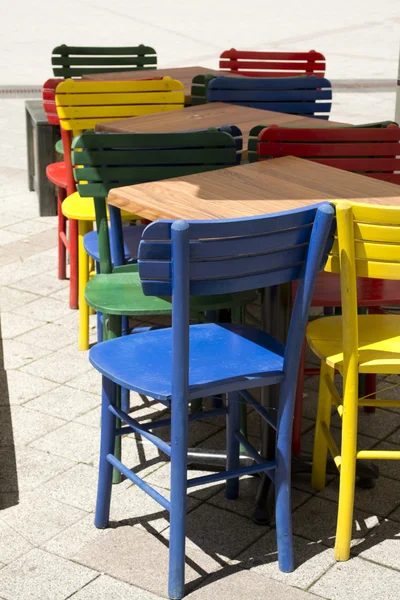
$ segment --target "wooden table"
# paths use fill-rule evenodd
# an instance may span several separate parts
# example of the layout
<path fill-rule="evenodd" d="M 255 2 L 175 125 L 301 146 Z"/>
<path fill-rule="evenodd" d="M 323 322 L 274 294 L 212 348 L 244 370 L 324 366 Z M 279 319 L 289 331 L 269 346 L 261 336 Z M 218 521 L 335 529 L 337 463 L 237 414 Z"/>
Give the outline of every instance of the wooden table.
<path fill-rule="evenodd" d="M 107 202 L 151 221 L 163 218 L 178 219 L 212 219 L 233 218 L 272 213 L 311 205 L 323 200 L 340 199 L 386 205 L 400 205 L 400 186 L 294 157 L 285 157 L 192 175 L 113 189 L 109 194 Z"/>
<path fill-rule="evenodd" d="M 236 74 L 207 68 L 200 66 L 192 66 L 188 67 L 183 67 L 159 69 L 152 69 L 105 73 L 90 74 L 82 76 L 82 80 L 105 81 L 132 80 L 155 77 L 160 77 L 169 76 L 173 79 L 177 79 L 183 83 L 185 95 L 186 103 L 190 105 L 191 99 L 191 87 L 193 78 L 198 75 L 203 74 L 210 74 L 228 76 L 240 76 Z"/>
<path fill-rule="evenodd" d="M 245 150 L 247 147 L 247 140 L 249 132 L 253 127 L 261 124 L 270 125 L 280 125 L 289 124 L 294 126 L 325 127 L 333 127 L 343 125 L 342 123 L 275 112 L 223 103 L 209 103 L 201 105 L 188 107 L 181 110 L 150 114 L 146 115 L 99 123 L 95 127 L 96 131 L 103 132 L 129 133 L 170 132 L 176 132 L 217 127 L 224 125 L 235 125 L 239 127 L 243 134 Z"/>

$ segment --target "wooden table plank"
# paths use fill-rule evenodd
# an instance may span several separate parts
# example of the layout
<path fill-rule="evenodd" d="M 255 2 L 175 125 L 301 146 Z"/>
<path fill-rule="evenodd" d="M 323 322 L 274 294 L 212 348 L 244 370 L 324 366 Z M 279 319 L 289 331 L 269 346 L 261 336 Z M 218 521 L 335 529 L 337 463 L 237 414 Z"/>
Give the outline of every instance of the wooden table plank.
<path fill-rule="evenodd" d="M 186 103 L 190 103 L 191 99 L 191 86 L 193 78 L 197 75 L 204 74 L 211 74 L 227 76 L 240 76 L 233 73 L 211 69 L 200 66 L 190 66 L 184 67 L 144 70 L 125 71 L 121 72 L 89 74 L 82 77 L 83 80 L 104 81 L 133 80 L 155 76 L 160 77 L 169 76 L 173 79 L 177 79 L 183 83 L 186 101 Z"/>
<path fill-rule="evenodd" d="M 210 219 L 233 218 L 278 212 L 306 206 L 323 200 L 344 199 L 360 202 L 400 206 L 400 186 L 392 184 L 294 157 L 284 157 L 276 159 L 193 175 L 114 189 L 110 191 L 108 202 L 151 221 L 163 218 L 180 219 Z"/>
<path fill-rule="evenodd" d="M 289 124 L 293 126 L 324 127 L 333 127 L 343 125 L 342 123 L 269 111 L 223 103 L 211 103 L 185 108 L 181 110 L 158 113 L 106 122 L 96 124 L 96 131 L 124 133 L 175 132 L 197 129 L 204 129 L 226 125 L 236 125 L 242 130 L 246 149 L 248 134 L 252 127 L 262 124 L 269 125 L 280 125 Z"/>

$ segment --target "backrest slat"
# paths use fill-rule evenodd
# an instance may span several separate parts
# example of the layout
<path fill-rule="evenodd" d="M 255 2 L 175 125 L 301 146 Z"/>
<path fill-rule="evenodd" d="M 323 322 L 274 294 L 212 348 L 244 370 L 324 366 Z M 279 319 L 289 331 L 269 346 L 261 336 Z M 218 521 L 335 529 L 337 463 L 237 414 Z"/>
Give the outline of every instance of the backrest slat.
<path fill-rule="evenodd" d="M 290 155 L 312 160 L 321 164 L 363 174 L 380 179 L 400 183 L 400 128 L 395 124 L 390 124 L 385 128 L 350 128 L 346 127 L 330 128 L 296 128 L 272 126 L 265 128 L 258 132 L 257 155 L 260 159 L 281 157 Z M 257 132 L 258 128 L 254 128 L 253 135 Z"/>
<path fill-rule="evenodd" d="M 58 85 L 56 92 L 56 104 L 61 126 L 67 130 L 71 130 L 75 133 L 87 129 L 94 128 L 97 122 L 106 121 L 121 118 L 172 110 L 178 110 L 184 108 L 184 88 L 182 83 L 165 76 L 163 79 L 155 79 L 132 81 L 74 81 L 69 79 Z"/>
<path fill-rule="evenodd" d="M 157 68 L 157 58 L 156 51 L 151 47 L 143 45 L 126 47 L 90 47 L 61 45 L 53 49 L 51 61 L 54 75 L 68 78 L 72 77 L 76 78 L 86 74 L 123 71 L 132 70 L 152 70 Z"/>
<path fill-rule="evenodd" d="M 301 75 L 301 74 L 310 75 L 314 74 L 323 78 L 325 71 L 326 63 L 324 55 L 313 50 L 306 52 L 275 52 L 243 51 L 232 48 L 223 52 L 220 56 L 219 68 L 242 75 L 252 77 L 283 77 Z"/>
<path fill-rule="evenodd" d="M 281 278 L 284 271 L 287 281 L 297 278 L 307 258 L 312 227 L 319 210 L 333 210 L 326 203 L 313 207 L 274 215 L 221 221 L 189 222 L 190 241 L 189 246 L 189 274 L 191 295 L 206 294 L 230 293 L 241 290 L 251 289 L 256 281 L 260 283 L 261 287 L 272 285 Z M 159 221 L 148 226 L 143 234 L 138 256 L 139 270 L 144 292 L 149 295 L 159 295 L 161 289 L 166 296 L 172 294 L 173 268 L 171 238 L 172 221 Z M 329 250 L 333 240 L 333 228 L 328 242 Z"/>
<path fill-rule="evenodd" d="M 207 90 L 207 102 L 226 102 L 242 106 L 247 106 L 264 110 L 309 116 L 317 116 L 321 118 L 328 118 L 331 107 L 332 92 L 330 83 L 326 78 L 310 77 L 261 78 L 235 77 L 214 77 L 208 81 Z"/>

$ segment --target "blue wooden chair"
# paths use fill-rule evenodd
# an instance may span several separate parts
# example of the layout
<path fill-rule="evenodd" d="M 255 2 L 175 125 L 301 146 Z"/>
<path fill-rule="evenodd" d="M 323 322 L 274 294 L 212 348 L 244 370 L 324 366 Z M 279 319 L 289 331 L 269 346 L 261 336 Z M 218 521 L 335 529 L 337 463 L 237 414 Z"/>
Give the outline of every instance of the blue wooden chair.
<path fill-rule="evenodd" d="M 207 90 L 207 102 L 224 102 L 244 106 L 284 113 L 295 114 L 308 117 L 316 117 L 322 119 L 328 119 L 332 102 L 332 85 L 327 79 L 315 76 L 308 77 L 263 78 L 241 77 L 216 77 L 208 81 Z"/>
<path fill-rule="evenodd" d="M 290 498 L 291 433 L 298 367 L 309 308 L 317 273 L 323 267 L 333 240 L 333 207 L 326 202 L 315 206 L 272 215 L 220 221 L 160 221 L 152 223 L 145 229 L 139 248 L 139 272 L 144 294 L 152 296 L 172 296 L 172 327 L 149 331 L 104 342 L 93 347 L 90 352 L 90 362 L 102 375 L 102 425 L 98 490 L 95 520 L 96 528 L 108 527 L 111 495 L 112 467 L 116 468 L 170 512 L 169 598 L 180 599 L 184 596 L 186 497 L 188 488 L 226 479 L 226 497 L 236 499 L 239 491 L 239 476 L 263 471 L 274 481 L 276 492 L 276 522 L 280 570 L 293 571 Z M 299 287 L 293 310 L 286 347 L 263 331 L 242 325 L 213 323 L 189 325 L 189 297 L 237 292 L 277 285 L 299 279 Z M 225 472 L 187 479 L 188 421 L 227 414 L 227 468 Z M 171 458 L 171 501 L 167 499 L 118 460 L 114 455 L 115 435 L 137 432 Z M 250 402 L 268 424 L 276 429 L 276 460 L 265 461 L 239 430 L 240 401 Z M 118 385 L 159 400 L 171 409 L 171 419 L 141 424 L 117 407 L 115 399 Z M 280 397 L 276 420 L 254 399 L 248 389 L 280 383 Z M 191 402 L 200 397 L 227 393 L 227 406 L 189 415 L 188 408 Z M 239 451 L 240 443 L 254 459 L 254 465 L 239 468 Z M 171 445 L 155 436 L 154 429 L 171 424 Z M 125 423 L 116 432 L 116 418 Z"/>

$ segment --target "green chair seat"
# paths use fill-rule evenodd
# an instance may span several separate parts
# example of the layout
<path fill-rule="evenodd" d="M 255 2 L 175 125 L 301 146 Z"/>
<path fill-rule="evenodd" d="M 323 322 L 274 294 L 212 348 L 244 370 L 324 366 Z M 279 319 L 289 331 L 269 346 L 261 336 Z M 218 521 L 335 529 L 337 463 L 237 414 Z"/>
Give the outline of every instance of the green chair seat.
<path fill-rule="evenodd" d="M 62 155 L 64 155 L 64 153 L 63 144 L 61 139 L 60 139 L 56 142 L 55 147 L 56 152 Z"/>
<path fill-rule="evenodd" d="M 85 299 L 89 306 L 101 313 L 119 316 L 142 316 L 170 314 L 172 309 L 170 300 L 144 295 L 138 272 L 120 271 L 118 267 L 112 274 L 95 275 L 88 283 L 85 289 Z M 191 301 L 191 312 L 196 314 L 206 311 L 211 311 L 243 306 L 254 302 L 257 298 L 257 292 L 250 291 L 233 294 L 216 295 L 203 297 L 194 297 Z M 124 265 L 135 269 L 136 265 Z"/>

